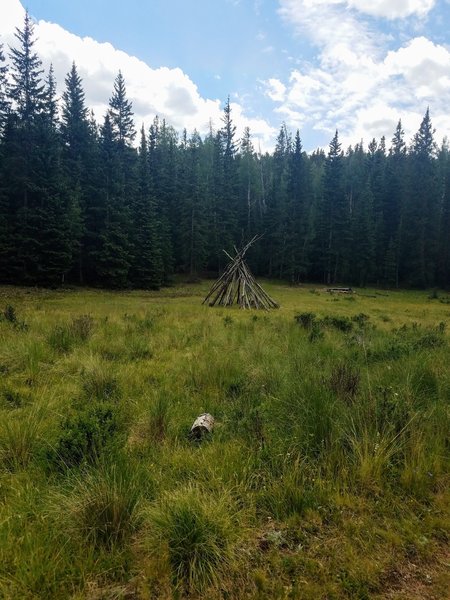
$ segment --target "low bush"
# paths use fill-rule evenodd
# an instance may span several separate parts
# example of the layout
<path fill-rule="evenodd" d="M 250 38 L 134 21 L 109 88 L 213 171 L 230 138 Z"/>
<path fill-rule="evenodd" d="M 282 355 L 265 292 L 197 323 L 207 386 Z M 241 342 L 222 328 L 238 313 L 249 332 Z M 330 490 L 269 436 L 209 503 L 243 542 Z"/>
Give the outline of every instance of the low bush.
<path fill-rule="evenodd" d="M 107 452 L 111 453 L 124 444 L 124 424 L 122 416 L 119 414 L 117 406 L 106 403 L 96 403 L 88 405 L 81 410 L 66 418 L 62 423 L 59 437 L 54 446 L 46 453 L 49 463 L 63 469 L 77 467 L 83 464 L 94 464 Z"/>
<path fill-rule="evenodd" d="M 14 306 L 8 304 L 0 314 L 0 322 L 3 321 L 8 323 L 16 329 L 24 331 L 28 331 L 28 326 L 26 322 L 19 320 Z"/>
<path fill-rule="evenodd" d="M 316 317 L 315 313 L 310 312 L 307 312 L 297 315 L 294 317 L 298 324 L 299 324 L 306 329 L 311 329 L 316 319 Z"/>

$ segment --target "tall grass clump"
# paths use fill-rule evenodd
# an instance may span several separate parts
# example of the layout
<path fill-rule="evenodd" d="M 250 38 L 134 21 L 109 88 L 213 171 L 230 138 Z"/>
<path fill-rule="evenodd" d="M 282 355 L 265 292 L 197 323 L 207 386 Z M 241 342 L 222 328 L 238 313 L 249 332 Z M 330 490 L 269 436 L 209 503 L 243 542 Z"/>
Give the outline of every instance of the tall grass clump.
<path fill-rule="evenodd" d="M 111 547 L 123 544 L 137 528 L 140 523 L 140 506 L 145 490 L 140 472 L 134 469 L 122 459 L 110 464 L 102 464 L 97 468 L 86 471 L 77 476 L 72 489 L 62 501 L 61 505 L 69 518 L 69 525 L 73 534 L 97 547 Z"/>
<path fill-rule="evenodd" d="M 81 376 L 83 393 L 86 398 L 91 400 L 106 401 L 112 401 L 120 399 L 121 395 L 121 389 L 118 380 L 112 372 L 110 367 L 100 362 L 94 361 L 83 369 Z"/>
<path fill-rule="evenodd" d="M 206 586 L 219 584 L 221 577 L 229 577 L 236 557 L 234 545 L 237 525 L 234 521 L 236 515 L 231 507 L 231 501 L 225 492 L 218 498 L 203 493 L 198 487 L 190 486 L 165 495 L 158 505 L 149 511 L 150 544 L 154 553 L 166 552 L 172 580 L 175 587 L 187 591 L 203 590 Z"/>
<path fill-rule="evenodd" d="M 0 422 L 0 463 L 5 470 L 12 471 L 16 471 L 27 467 L 36 455 L 40 444 L 40 439 L 42 428 L 42 415 L 39 409 L 33 409 L 26 413 L 9 415 Z"/>
<path fill-rule="evenodd" d="M 94 323 L 93 318 L 89 315 L 81 315 L 81 316 L 73 318 L 70 323 L 54 325 L 47 339 L 50 346 L 55 351 L 63 354 L 68 353 L 77 345 L 82 343 L 88 340 L 92 333 Z"/>
<path fill-rule="evenodd" d="M 170 418 L 169 415 L 169 402 L 167 396 L 163 392 L 159 392 L 156 397 L 150 408 L 148 420 L 148 433 L 151 440 L 158 443 L 162 442 L 166 437 L 168 431 Z"/>
<path fill-rule="evenodd" d="M 331 374 L 329 383 L 332 391 L 336 394 L 349 402 L 353 401 L 358 392 L 361 378 L 360 373 L 357 369 L 347 362 L 342 362 L 334 367 Z"/>
<path fill-rule="evenodd" d="M 410 426 L 411 420 L 401 430 L 396 432 L 393 428 L 388 426 L 378 429 L 374 423 L 367 423 L 363 415 L 351 420 L 351 425 L 347 434 L 347 440 L 350 450 L 356 481 L 364 488 L 371 490 L 381 490 L 386 475 L 401 459 L 405 444 L 405 433 Z"/>

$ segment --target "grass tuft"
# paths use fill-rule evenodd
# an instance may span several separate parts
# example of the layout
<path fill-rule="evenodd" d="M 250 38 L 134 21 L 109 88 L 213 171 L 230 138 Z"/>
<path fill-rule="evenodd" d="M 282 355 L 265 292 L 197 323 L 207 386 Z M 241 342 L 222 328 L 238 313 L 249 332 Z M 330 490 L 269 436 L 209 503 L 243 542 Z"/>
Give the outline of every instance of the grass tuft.
<path fill-rule="evenodd" d="M 230 507 L 230 500 L 226 494 L 222 494 L 220 498 L 210 496 L 193 486 L 165 495 L 158 505 L 150 511 L 149 517 L 154 550 L 158 552 L 165 548 L 167 553 L 174 586 L 192 591 L 199 591 L 210 585 L 217 585 L 222 577 L 233 568 L 235 557 L 234 542 L 236 535 L 235 515 Z"/>

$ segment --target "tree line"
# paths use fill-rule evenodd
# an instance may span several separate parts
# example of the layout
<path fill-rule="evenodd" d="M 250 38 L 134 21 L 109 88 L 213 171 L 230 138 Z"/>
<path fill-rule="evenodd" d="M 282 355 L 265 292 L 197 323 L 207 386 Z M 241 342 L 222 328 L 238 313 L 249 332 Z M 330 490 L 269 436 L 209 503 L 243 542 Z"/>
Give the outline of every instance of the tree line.
<path fill-rule="evenodd" d="M 53 68 L 45 75 L 36 51 L 32 19 L 26 14 L 23 29 L 17 29 L 15 45 L 9 49 L 9 68 L 6 64 L 6 49 L 0 44 L 0 282 L 51 286 L 69 283 L 121 288 L 125 287 L 156 288 L 169 282 L 174 273 L 203 274 L 220 272 L 227 260 L 223 250 L 229 251 L 258 234 L 264 235 L 247 257 L 256 275 L 298 281 L 396 286 L 448 286 L 450 282 L 450 151 L 445 141 L 438 149 L 428 109 L 411 143 L 407 144 L 400 121 L 388 147 L 385 139 L 371 141 L 366 150 L 361 142 L 343 151 L 337 131 L 326 154 L 322 149 L 308 155 L 303 149 L 299 131 L 294 135 L 282 124 L 273 153 L 256 153 L 248 127 L 238 140 L 229 100 L 225 104 L 221 125 L 202 138 L 198 132 L 178 134 L 173 127 L 156 117 L 148 130 L 142 127 L 138 138 L 122 72 L 117 75 L 102 126 L 98 125 L 86 104 L 82 81 L 74 64 L 66 77 L 63 95 L 58 99 Z"/>

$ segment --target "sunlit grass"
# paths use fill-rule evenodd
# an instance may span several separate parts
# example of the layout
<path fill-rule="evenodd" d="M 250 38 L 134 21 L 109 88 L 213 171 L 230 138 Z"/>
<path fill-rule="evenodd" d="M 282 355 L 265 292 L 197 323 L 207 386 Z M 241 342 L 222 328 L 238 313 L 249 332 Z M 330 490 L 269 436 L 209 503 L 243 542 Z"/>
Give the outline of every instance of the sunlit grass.
<path fill-rule="evenodd" d="M 268 281 L 264 285 L 282 307 L 274 312 L 202 307 L 210 281 L 195 285 L 180 285 L 157 292 L 107 292 L 96 290 L 32 291 L 8 287 L 0 289 L 0 304 L 13 306 L 21 328 L 7 321 L 0 323 L 0 594 L 4 598 L 64 597 L 211 598 L 374 598 L 383 593 L 393 566 L 411 561 L 431 563 L 449 540 L 448 503 L 450 360 L 448 340 L 449 306 L 425 292 L 361 290 L 349 297 L 328 294 L 319 286 L 292 287 Z M 190 439 L 189 432 L 195 418 L 206 411 L 216 418 L 214 433 L 200 442 Z"/>

